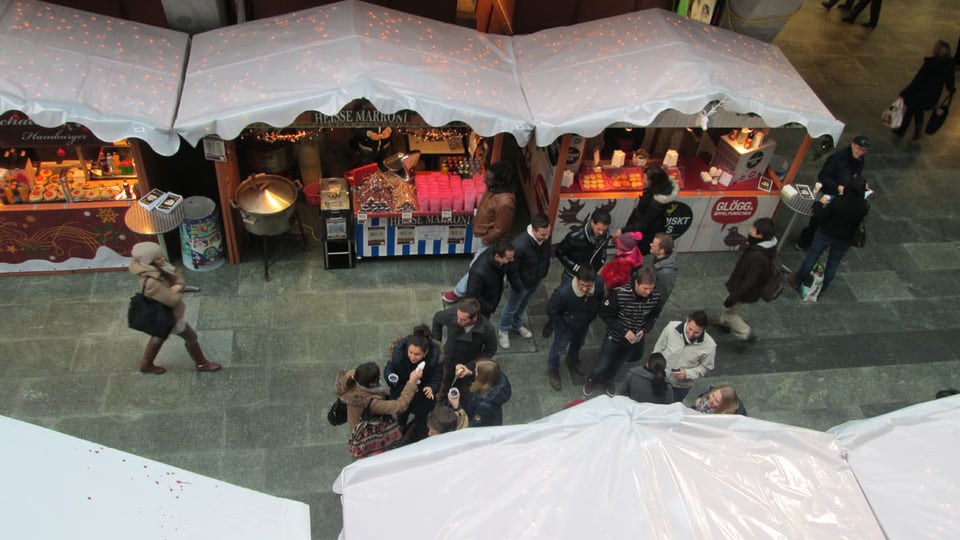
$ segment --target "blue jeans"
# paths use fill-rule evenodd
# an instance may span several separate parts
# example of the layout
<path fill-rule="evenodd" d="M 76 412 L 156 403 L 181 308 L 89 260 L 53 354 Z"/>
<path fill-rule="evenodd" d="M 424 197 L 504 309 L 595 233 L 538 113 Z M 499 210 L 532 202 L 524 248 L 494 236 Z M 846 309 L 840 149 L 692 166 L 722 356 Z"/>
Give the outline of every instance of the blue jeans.
<path fill-rule="evenodd" d="M 600 384 L 612 382 L 623 363 L 629 361 L 638 361 L 642 359 L 644 348 L 644 339 L 632 344 L 626 341 L 616 342 L 607 334 L 604 339 L 596 362 L 587 378 L 588 382 L 595 384 Z"/>
<path fill-rule="evenodd" d="M 826 264 L 821 292 L 825 290 L 832 281 L 838 270 L 840 262 L 850 246 L 849 241 L 838 240 L 826 234 L 821 230 L 817 230 L 806 256 L 796 274 L 798 283 L 803 283 L 808 277 L 813 266 L 827 248 L 831 249 Z"/>
<path fill-rule="evenodd" d="M 469 276 L 469 267 L 472 266 L 479 256 L 490 247 L 490 244 L 486 244 L 481 241 L 468 268 L 468 270 L 460 279 L 455 286 L 453 292 L 459 297 L 464 297 L 466 293 L 467 284 Z"/>
<path fill-rule="evenodd" d="M 566 358 L 579 361 L 579 354 L 588 333 L 590 325 L 588 324 L 578 329 L 571 329 L 563 324 L 556 324 L 553 337 L 553 341 L 548 356 L 548 369 L 554 372 L 559 370 L 559 360 L 561 355 L 566 351 Z"/>
<path fill-rule="evenodd" d="M 512 288 L 508 287 L 507 296 L 507 300 L 501 311 L 499 326 L 500 330 L 506 332 L 515 329 L 519 329 L 523 324 L 523 316 L 531 298 L 539 285 L 539 281 L 534 287 L 527 289 L 522 289 L 519 293 L 515 293 Z"/>
<path fill-rule="evenodd" d="M 673 397 L 675 403 L 682 403 L 685 398 L 690 392 L 691 388 L 685 388 L 673 387 Z"/>

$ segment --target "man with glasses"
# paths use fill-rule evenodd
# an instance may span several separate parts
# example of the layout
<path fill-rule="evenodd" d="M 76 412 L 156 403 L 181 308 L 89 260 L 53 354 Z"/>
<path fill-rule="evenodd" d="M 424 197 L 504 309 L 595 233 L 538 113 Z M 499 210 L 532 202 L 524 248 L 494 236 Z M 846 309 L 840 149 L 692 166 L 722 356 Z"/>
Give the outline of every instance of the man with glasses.
<path fill-rule="evenodd" d="M 851 179 L 862 175 L 865 162 L 865 156 L 868 152 L 870 147 L 870 141 L 865 135 L 857 135 L 849 146 L 834 153 L 828 157 L 818 175 L 819 192 L 823 195 L 838 196 L 840 186 L 845 186 Z M 808 249 L 820 223 L 815 217 L 811 217 L 809 224 L 800 234 L 799 240 L 794 245 L 799 251 Z"/>

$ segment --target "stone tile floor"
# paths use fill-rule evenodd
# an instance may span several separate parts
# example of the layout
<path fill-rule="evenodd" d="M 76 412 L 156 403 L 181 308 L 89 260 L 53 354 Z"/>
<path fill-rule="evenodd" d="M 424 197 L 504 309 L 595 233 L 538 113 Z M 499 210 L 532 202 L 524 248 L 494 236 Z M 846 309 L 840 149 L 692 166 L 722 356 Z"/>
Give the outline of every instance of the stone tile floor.
<path fill-rule="evenodd" d="M 207 354 L 226 366 L 220 373 L 195 373 L 177 337 L 166 345 L 157 362 L 170 369 L 164 376 L 145 376 L 135 369 L 145 339 L 124 326 L 124 310 L 134 287 L 126 272 L 0 278 L 0 305 L 6 321 L 0 328 L 0 413 L 247 487 L 310 503 L 314 539 L 335 538 L 341 525 L 339 502 L 329 488 L 342 467 L 349 463 L 346 428 L 328 426 L 325 417 L 336 371 L 369 360 L 384 361 L 388 343 L 440 309 L 439 296 L 466 268 L 466 257 L 364 260 L 351 270 L 323 270 L 318 243 L 307 253 L 295 248 L 271 268 L 272 281 L 265 283 L 256 249 L 240 264 L 205 273 L 187 272 L 189 281 L 203 290 L 188 297 L 188 320 L 198 329 Z M 776 303 L 751 305 L 744 313 L 761 339 L 746 346 L 714 332 L 719 344 L 717 368 L 693 393 L 710 383 L 730 382 L 740 390 L 752 417 L 820 429 L 930 399 L 938 388 L 960 385 L 960 353 L 950 338 L 960 321 L 960 229 L 956 210 L 960 197 L 954 185 L 960 175 L 960 123 L 952 118 L 938 135 L 915 142 L 895 140 L 878 121 L 880 112 L 908 82 L 937 37 L 955 43 L 960 6 L 949 0 L 920 0 L 909 3 L 886 3 L 877 30 L 842 24 L 836 10 L 828 12 L 813 0 L 805 3 L 776 41 L 835 115 L 848 124 L 841 145 L 863 132 L 875 141 L 865 170 L 877 191 L 870 219 L 868 247 L 850 251 L 830 292 L 817 304 L 804 304 L 789 291 Z M 561 393 L 550 390 L 544 372 L 548 342 L 537 335 L 531 341 L 512 336 L 513 347 L 497 356 L 514 383 L 514 397 L 505 408 L 505 422 L 520 424 L 550 414 L 580 395 L 578 376 L 564 373 Z M 737 256 L 729 253 L 687 254 L 677 287 L 657 329 L 697 307 L 716 314 L 724 296 L 722 285 Z M 559 275 L 556 267 L 529 308 L 531 325 L 537 333 L 544 322 L 543 306 Z M 603 329 L 596 324 L 583 357 L 589 361 L 596 353 Z M 812 179 L 821 164 L 809 156 L 800 177 Z M 798 267 L 802 254 L 785 247 L 782 257 L 790 267 Z"/>

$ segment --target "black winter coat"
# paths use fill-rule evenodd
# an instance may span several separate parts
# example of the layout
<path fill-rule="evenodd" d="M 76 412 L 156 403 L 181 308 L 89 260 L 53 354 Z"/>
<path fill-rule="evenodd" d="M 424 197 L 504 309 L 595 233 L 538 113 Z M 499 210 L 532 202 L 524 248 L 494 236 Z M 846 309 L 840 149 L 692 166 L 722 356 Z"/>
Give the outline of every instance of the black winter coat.
<path fill-rule="evenodd" d="M 912 109 L 931 110 L 938 105 L 944 85 L 951 94 L 955 92 L 955 84 L 954 63 L 951 57 L 939 56 L 941 57 L 926 57 L 922 66 L 908 86 L 901 91 L 901 95 L 907 108 Z"/>
<path fill-rule="evenodd" d="M 486 249 L 476 260 L 469 270 L 466 291 L 466 297 L 474 298 L 479 301 L 481 308 L 481 314 L 488 318 L 495 311 L 500 301 L 503 292 L 504 280 L 509 268 L 513 263 L 501 264 L 495 261 L 493 249 Z M 511 285 L 515 290 L 519 290 L 519 281 L 517 277 L 517 273 L 514 269 L 511 273 Z"/>
<path fill-rule="evenodd" d="M 744 250 L 725 285 L 729 294 L 724 305 L 731 306 L 737 303 L 756 303 L 760 298 L 760 291 L 763 284 L 769 275 L 772 259 L 775 255 L 776 241 L 773 245 L 763 246 L 756 244 L 750 245 Z"/>
<path fill-rule="evenodd" d="M 859 225 L 866 215 L 868 210 L 868 202 L 861 196 L 849 194 L 835 197 L 832 201 L 825 206 L 817 203 L 813 207 L 814 214 L 820 221 L 819 230 L 832 238 L 847 242 L 851 241 Z"/>
<path fill-rule="evenodd" d="M 507 270 L 516 272 L 516 280 L 511 279 L 511 286 L 518 281 L 524 289 L 530 289 L 536 287 L 546 276 L 549 270 L 550 263 L 551 247 L 549 240 L 539 243 L 526 231 L 516 237 L 512 242 L 515 252 L 514 261 Z M 519 292 L 518 288 L 513 290 Z"/>
<path fill-rule="evenodd" d="M 577 283 L 576 278 L 567 283 L 563 283 L 554 290 L 546 306 L 546 312 L 551 321 L 556 325 L 562 326 L 571 331 L 579 330 L 589 325 L 596 318 L 603 303 L 605 288 L 602 278 L 598 276 L 594 285 L 594 294 L 585 297 L 577 296 L 575 289 Z"/>
<path fill-rule="evenodd" d="M 858 176 L 862 173 L 865 161 L 863 157 L 856 159 L 853 156 L 851 146 L 845 148 L 837 151 L 829 156 L 818 174 L 818 180 L 822 185 L 822 193 L 834 196 L 838 194 L 838 189 L 841 185 L 846 186 L 853 177 Z"/>
<path fill-rule="evenodd" d="M 679 185 L 671 180 L 671 188 L 669 192 L 661 193 L 645 192 L 639 197 L 636 205 L 628 219 L 626 225 L 622 228 L 622 232 L 633 232 L 638 231 L 642 233 L 642 239 L 636 244 L 644 256 L 650 254 L 650 245 L 654 237 L 658 233 L 666 231 L 666 206 L 676 200 L 679 190 Z"/>
<path fill-rule="evenodd" d="M 575 276 L 580 266 L 588 264 L 598 273 L 605 263 L 607 246 L 610 240 L 609 231 L 601 237 L 594 237 L 590 220 L 582 226 L 567 234 L 556 249 L 556 255 L 558 259 L 564 266 L 564 274 L 571 277 Z"/>
<path fill-rule="evenodd" d="M 440 344 L 432 341 L 430 349 L 423 359 L 425 363 L 423 375 L 416 393 L 408 410 L 415 414 L 425 414 L 434 408 L 435 402 L 427 398 L 423 393 L 423 388 L 430 387 L 436 397 L 440 389 L 442 378 L 442 369 L 440 365 Z M 393 385 L 387 384 L 390 388 L 389 399 L 398 399 L 411 373 L 417 365 L 410 362 L 407 354 L 408 338 L 404 337 L 394 342 L 391 351 L 391 356 L 384 368 L 384 379 L 389 380 L 389 375 L 394 373 L 398 375 L 398 382 Z"/>

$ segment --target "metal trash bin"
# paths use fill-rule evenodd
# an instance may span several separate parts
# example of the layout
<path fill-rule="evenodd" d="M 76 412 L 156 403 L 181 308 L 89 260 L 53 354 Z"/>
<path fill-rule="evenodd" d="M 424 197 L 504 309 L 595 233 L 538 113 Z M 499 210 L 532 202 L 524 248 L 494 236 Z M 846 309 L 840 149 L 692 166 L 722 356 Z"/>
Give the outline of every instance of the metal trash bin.
<path fill-rule="evenodd" d="M 201 196 L 192 196 L 185 199 L 182 205 L 184 209 L 184 219 L 180 226 L 181 252 L 183 265 L 190 270 L 199 271 L 207 271 L 216 269 L 225 262 L 225 252 L 223 238 L 216 210 L 216 204 L 212 199 Z"/>

